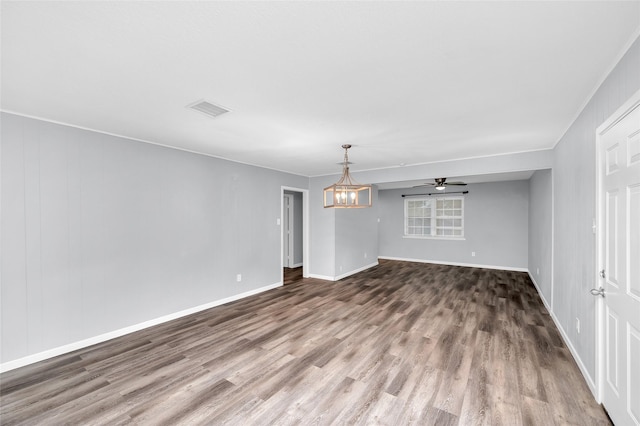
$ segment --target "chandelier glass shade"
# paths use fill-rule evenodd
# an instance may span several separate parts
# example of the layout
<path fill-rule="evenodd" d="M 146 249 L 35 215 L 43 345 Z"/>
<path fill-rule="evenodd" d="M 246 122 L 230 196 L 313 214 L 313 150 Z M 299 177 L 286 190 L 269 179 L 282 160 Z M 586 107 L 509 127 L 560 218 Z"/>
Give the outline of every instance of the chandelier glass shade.
<path fill-rule="evenodd" d="M 323 192 L 325 208 L 360 208 L 371 207 L 372 203 L 372 186 L 368 184 L 357 184 L 351 177 L 349 170 L 348 150 L 352 145 L 346 144 L 341 146 L 345 149 L 342 177 L 334 184 L 325 188 Z"/>

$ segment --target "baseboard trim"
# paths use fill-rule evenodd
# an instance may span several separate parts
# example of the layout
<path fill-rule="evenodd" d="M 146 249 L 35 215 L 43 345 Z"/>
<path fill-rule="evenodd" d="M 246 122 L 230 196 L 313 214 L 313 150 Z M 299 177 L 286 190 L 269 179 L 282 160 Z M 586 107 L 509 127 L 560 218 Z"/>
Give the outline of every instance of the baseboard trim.
<path fill-rule="evenodd" d="M 334 281 L 337 281 L 347 277 L 363 271 L 371 268 L 378 265 L 379 263 L 377 260 L 376 261 L 372 263 L 356 269 L 342 274 L 335 277 L 334 276 Z"/>
<path fill-rule="evenodd" d="M 334 281 L 334 277 L 330 276 L 323 275 L 310 273 L 308 276 L 310 277 L 308 278 L 318 279 L 328 281 Z"/>
<path fill-rule="evenodd" d="M 302 267 L 303 265 L 303 263 L 297 263 L 292 266 L 289 267 L 291 268 L 295 268 Z"/>
<path fill-rule="evenodd" d="M 450 262 L 431 260 L 421 259 L 407 258 L 384 256 L 379 256 L 378 259 L 391 260 L 404 261 L 422 263 L 426 263 L 446 265 L 478 268 L 489 269 L 504 270 L 509 271 L 524 272 L 528 272 L 528 268 L 513 267 L 505 266 L 489 265 L 475 264 L 455 262 Z"/>
<path fill-rule="evenodd" d="M 543 294 L 531 271 L 527 270 L 528 274 L 536 289 L 545 307 L 549 313 L 564 342 L 567 346 L 571 354 L 579 368 L 593 396 L 598 402 L 597 389 L 595 382 L 588 372 L 583 362 L 561 324 Z"/>
<path fill-rule="evenodd" d="M 340 275 L 336 276 L 330 276 L 315 274 L 309 274 L 309 278 L 320 279 L 330 281 L 337 281 L 347 277 L 363 271 L 378 265 L 378 261 L 372 263 Z"/>
<path fill-rule="evenodd" d="M 273 284 L 225 298 L 187 309 L 150 320 L 137 324 L 72 343 L 27 356 L 0 364 L 0 373 L 8 371 L 84 348 L 99 343 L 119 337 L 147 328 L 189 315 L 224 304 L 228 303 L 270 290 L 283 286 L 282 282 Z"/>

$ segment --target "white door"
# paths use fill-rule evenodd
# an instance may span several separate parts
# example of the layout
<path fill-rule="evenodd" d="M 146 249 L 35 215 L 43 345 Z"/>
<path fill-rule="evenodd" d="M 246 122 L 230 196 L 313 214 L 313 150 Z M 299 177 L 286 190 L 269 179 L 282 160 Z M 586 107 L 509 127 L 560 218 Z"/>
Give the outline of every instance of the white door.
<path fill-rule="evenodd" d="M 640 100 L 635 98 L 598 129 L 599 143 L 599 171 L 600 187 L 599 200 L 600 210 L 599 215 L 602 227 L 599 237 L 600 286 L 603 290 L 602 345 L 600 366 L 603 370 L 600 375 L 603 404 L 616 425 L 640 425 Z"/>
<path fill-rule="evenodd" d="M 293 245 L 291 241 L 292 233 L 292 219 L 293 197 L 291 194 L 284 194 L 283 199 L 283 224 L 282 228 L 283 234 L 283 267 L 291 267 L 293 264 L 292 253 L 293 249 Z"/>

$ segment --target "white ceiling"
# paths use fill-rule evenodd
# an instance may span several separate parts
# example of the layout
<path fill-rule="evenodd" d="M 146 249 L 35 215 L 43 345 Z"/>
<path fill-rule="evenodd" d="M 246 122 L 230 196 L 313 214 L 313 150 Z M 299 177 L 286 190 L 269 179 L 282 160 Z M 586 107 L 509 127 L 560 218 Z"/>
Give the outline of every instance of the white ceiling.
<path fill-rule="evenodd" d="M 340 172 L 344 142 L 355 145 L 350 154 L 353 171 L 552 148 L 640 30 L 640 1 L 438 2 L 14 2 L 2 1 L 2 106 L 3 110 L 309 176 Z M 233 110 L 214 120 L 184 107 L 201 98 Z"/>

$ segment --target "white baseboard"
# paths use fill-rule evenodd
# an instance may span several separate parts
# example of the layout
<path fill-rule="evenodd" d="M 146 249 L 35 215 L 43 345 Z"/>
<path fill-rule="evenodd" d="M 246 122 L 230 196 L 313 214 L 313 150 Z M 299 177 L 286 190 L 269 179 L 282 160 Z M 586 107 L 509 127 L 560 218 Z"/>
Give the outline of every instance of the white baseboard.
<path fill-rule="evenodd" d="M 334 281 L 334 277 L 330 276 L 323 275 L 310 273 L 309 276 L 309 278 L 319 279 L 329 281 Z"/>
<path fill-rule="evenodd" d="M 512 271 L 521 272 L 528 272 L 528 268 L 512 267 L 506 266 L 488 265 L 454 262 L 442 261 L 421 259 L 407 258 L 393 257 L 387 256 L 379 256 L 378 259 L 393 260 L 422 263 L 428 263 L 446 265 L 478 268 L 491 269 Z"/>
<path fill-rule="evenodd" d="M 295 268 L 302 267 L 303 265 L 303 263 L 297 263 L 292 266 L 289 267 L 291 268 Z"/>
<path fill-rule="evenodd" d="M 359 272 L 361 272 L 370 268 L 378 265 L 378 261 L 376 259 L 376 261 L 372 263 L 356 269 L 342 274 L 335 277 L 334 276 L 334 281 L 338 281 L 339 280 L 355 274 Z"/>
<path fill-rule="evenodd" d="M 531 271 L 527 271 L 529 276 L 535 287 L 545 307 L 549 313 L 564 342 L 568 348 L 587 383 L 594 397 L 598 403 L 597 388 L 595 382 L 588 372 L 578 353 L 569 338 L 557 317 L 549 304 L 532 274 Z"/>
<path fill-rule="evenodd" d="M 8 371 L 80 349 L 109 340 L 144 329 L 208 309 L 282 286 L 282 281 L 274 284 L 266 286 L 239 294 L 180 311 L 147 321 L 69 344 L 58 347 L 0 364 L 0 373 Z"/>
<path fill-rule="evenodd" d="M 372 263 L 340 275 L 336 276 L 330 276 L 315 274 L 309 274 L 309 278 L 320 279 L 330 281 L 337 281 L 339 280 L 363 271 L 378 265 L 378 261 Z"/>

